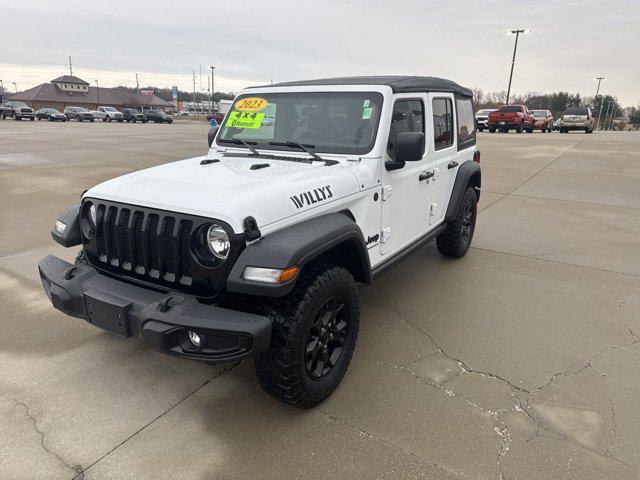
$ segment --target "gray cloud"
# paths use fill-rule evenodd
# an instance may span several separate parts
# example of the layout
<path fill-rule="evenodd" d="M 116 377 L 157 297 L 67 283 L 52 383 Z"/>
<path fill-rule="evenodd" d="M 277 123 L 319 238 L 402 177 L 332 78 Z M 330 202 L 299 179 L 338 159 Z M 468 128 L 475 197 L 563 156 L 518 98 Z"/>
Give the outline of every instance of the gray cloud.
<path fill-rule="evenodd" d="M 507 28 L 523 26 L 533 31 L 520 42 L 513 86 L 515 92 L 568 90 L 590 95 L 596 92 L 593 77 L 603 73 L 607 78 L 602 91 L 616 95 L 627 105 L 640 103 L 636 80 L 640 75 L 637 49 L 640 42 L 640 11 L 637 1 L 565 1 L 511 2 L 488 0 L 481 2 L 454 2 L 406 0 L 385 1 L 287 0 L 268 2 L 250 0 L 169 2 L 163 1 L 51 2 L 47 0 L 5 0 L 0 8 L 4 40 L 0 46 L 0 63 L 29 65 L 32 79 L 39 65 L 59 65 L 62 74 L 67 55 L 72 55 L 79 75 L 85 70 L 109 70 L 115 73 L 101 77 L 101 81 L 115 84 L 132 81 L 124 72 L 149 72 L 148 83 L 167 81 L 174 75 L 183 88 L 188 88 L 191 71 L 207 64 L 217 64 L 220 86 L 227 89 L 255 83 L 339 75 L 403 73 L 444 76 L 488 91 L 505 89 L 514 38 L 503 35 Z M 50 70 L 42 70 L 42 82 L 50 78 Z M 24 36 L 25 26 L 34 32 Z"/>

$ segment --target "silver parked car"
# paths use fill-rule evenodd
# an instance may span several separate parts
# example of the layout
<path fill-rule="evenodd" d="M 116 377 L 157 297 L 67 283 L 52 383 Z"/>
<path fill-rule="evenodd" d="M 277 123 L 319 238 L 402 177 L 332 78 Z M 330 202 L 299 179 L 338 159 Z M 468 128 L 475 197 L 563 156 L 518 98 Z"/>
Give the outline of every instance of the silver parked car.
<path fill-rule="evenodd" d="M 488 117 L 491 112 L 496 111 L 496 109 L 481 109 L 476 112 L 475 116 L 477 128 L 481 133 L 486 127 L 488 130 Z"/>
<path fill-rule="evenodd" d="M 560 126 L 560 133 L 567 133 L 571 130 L 583 130 L 587 133 L 591 133 L 593 132 L 595 120 L 590 109 L 584 105 L 580 107 L 568 107 L 561 117 Z"/>

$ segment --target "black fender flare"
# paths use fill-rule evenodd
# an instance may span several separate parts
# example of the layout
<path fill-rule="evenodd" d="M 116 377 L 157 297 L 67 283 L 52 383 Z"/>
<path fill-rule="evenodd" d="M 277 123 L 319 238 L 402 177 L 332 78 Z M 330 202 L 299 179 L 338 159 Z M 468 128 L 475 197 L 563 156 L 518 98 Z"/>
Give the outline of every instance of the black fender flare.
<path fill-rule="evenodd" d="M 454 184 L 445 217 L 445 221 L 448 222 L 453 221 L 456 217 L 462 197 L 467 186 L 471 185 L 476 188 L 477 199 L 480 200 L 481 176 L 481 169 L 479 163 L 472 161 L 466 161 L 460 165 L 457 171 L 456 179 Z"/>
<path fill-rule="evenodd" d="M 80 204 L 74 204 L 67 207 L 58 215 L 57 220 L 65 224 L 64 232 L 61 233 L 57 231 L 55 227 L 51 230 L 51 234 L 54 241 L 65 247 L 73 247 L 81 244 L 80 214 Z"/>
<path fill-rule="evenodd" d="M 336 212 L 314 218 L 289 226 L 265 236 L 245 248 L 236 261 L 227 279 L 227 292 L 269 297 L 281 297 L 291 292 L 298 277 L 281 284 L 271 284 L 246 280 L 242 276 L 246 266 L 281 269 L 297 266 L 302 270 L 307 264 L 325 254 L 338 253 L 345 255 L 356 271 L 352 271 L 356 280 L 365 283 L 371 283 L 371 271 L 370 262 L 363 234 L 359 226 L 347 214 Z"/>

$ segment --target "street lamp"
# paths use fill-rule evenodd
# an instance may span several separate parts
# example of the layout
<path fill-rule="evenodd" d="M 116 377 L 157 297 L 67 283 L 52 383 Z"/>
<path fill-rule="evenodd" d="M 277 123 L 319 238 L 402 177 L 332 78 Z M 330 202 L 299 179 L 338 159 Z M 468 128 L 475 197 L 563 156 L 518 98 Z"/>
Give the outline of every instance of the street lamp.
<path fill-rule="evenodd" d="M 211 93 L 212 109 L 212 113 L 215 114 L 215 96 L 214 75 L 214 70 L 218 67 L 212 66 L 208 66 L 211 70 Z"/>
<path fill-rule="evenodd" d="M 96 85 L 97 100 L 98 106 L 100 106 L 99 93 L 99 84 L 97 79 L 94 81 Z"/>
<path fill-rule="evenodd" d="M 526 34 L 530 33 L 530 30 L 522 29 L 516 29 L 505 32 L 506 34 L 511 35 L 516 34 L 510 72 L 508 87 L 507 96 L 505 104 L 509 104 L 510 93 L 513 73 L 516 55 L 518 40 L 520 34 Z"/>

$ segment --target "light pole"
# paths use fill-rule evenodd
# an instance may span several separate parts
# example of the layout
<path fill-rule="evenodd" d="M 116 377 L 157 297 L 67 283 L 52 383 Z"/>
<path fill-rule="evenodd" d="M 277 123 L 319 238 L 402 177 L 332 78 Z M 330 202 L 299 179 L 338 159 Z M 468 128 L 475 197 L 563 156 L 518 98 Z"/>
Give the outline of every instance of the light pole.
<path fill-rule="evenodd" d="M 515 61 L 518 42 L 519 36 L 521 33 L 524 34 L 530 33 L 530 30 L 520 29 L 516 29 L 505 32 L 511 35 L 516 34 L 510 72 L 508 87 L 507 96 L 505 104 L 509 104 L 510 93 L 513 73 Z"/>
<path fill-rule="evenodd" d="M 594 79 L 598 81 L 598 84 L 594 102 L 597 101 L 599 95 L 599 91 L 602 79 L 603 80 L 607 78 L 603 77 L 594 77 L 596 78 Z M 600 103 L 601 103 L 598 116 L 598 122 L 596 126 L 596 130 L 600 129 L 599 128 L 600 121 L 603 104 L 602 100 Z"/>
<path fill-rule="evenodd" d="M 96 80 L 94 80 L 96 85 L 96 89 L 97 97 L 98 106 L 100 106 L 99 95 L 99 86 L 97 78 Z"/>
<path fill-rule="evenodd" d="M 215 114 L 215 95 L 214 74 L 214 70 L 217 68 L 214 66 L 210 66 L 211 72 L 211 93 L 212 109 L 212 113 Z"/>
<path fill-rule="evenodd" d="M 605 121 L 603 127 L 604 130 L 607 130 L 607 122 L 609 110 L 611 102 L 612 101 L 608 101 L 607 104 L 607 109 L 605 115 Z"/>
<path fill-rule="evenodd" d="M 611 129 L 613 132 L 614 128 L 614 123 L 616 111 L 617 109 L 614 107 L 612 111 L 611 122 L 610 130 Z"/>
<path fill-rule="evenodd" d="M 18 94 L 17 93 L 17 86 L 16 82 L 12 82 L 14 86 L 14 93 Z"/>

